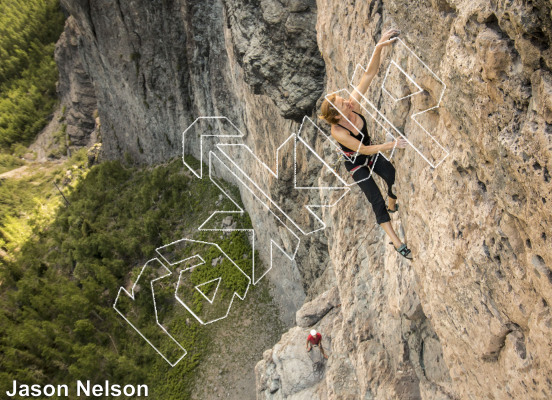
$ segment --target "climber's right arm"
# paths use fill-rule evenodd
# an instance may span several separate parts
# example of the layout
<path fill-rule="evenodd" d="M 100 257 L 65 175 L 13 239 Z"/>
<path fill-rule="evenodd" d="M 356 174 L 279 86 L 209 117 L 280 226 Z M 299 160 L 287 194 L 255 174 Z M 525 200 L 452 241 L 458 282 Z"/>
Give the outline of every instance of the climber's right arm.
<path fill-rule="evenodd" d="M 356 86 L 351 96 L 351 97 L 355 99 L 357 103 L 361 102 L 362 95 L 364 95 L 377 73 L 381 63 L 381 53 L 383 48 L 393 43 L 400 32 L 398 29 L 390 29 L 382 35 L 374 50 L 367 68 L 361 78 L 359 85 Z M 358 109 L 354 111 L 358 111 Z"/>

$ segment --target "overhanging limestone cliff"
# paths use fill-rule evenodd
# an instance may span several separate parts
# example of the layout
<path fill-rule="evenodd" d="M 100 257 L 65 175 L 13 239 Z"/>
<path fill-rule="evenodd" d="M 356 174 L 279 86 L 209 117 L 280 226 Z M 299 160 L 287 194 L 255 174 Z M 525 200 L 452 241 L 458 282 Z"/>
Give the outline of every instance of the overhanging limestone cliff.
<path fill-rule="evenodd" d="M 549 352 L 551 282 L 549 278 L 551 214 L 550 167 L 551 160 L 550 105 L 544 98 L 550 98 L 550 7 L 549 3 L 441 1 L 415 3 L 396 1 L 374 1 L 346 6 L 329 1 L 318 1 L 318 41 L 326 62 L 329 92 L 347 86 L 354 64 L 368 62 L 364 37 L 376 38 L 384 28 L 398 27 L 423 60 L 444 79 L 448 87 L 442 105 L 431 117 L 440 139 L 452 153 L 443 164 L 434 170 L 414 151 L 399 152 L 396 158 L 400 210 L 397 224 L 414 251 L 415 261 L 409 265 L 398 260 L 377 229 L 367 235 L 375 221 L 357 211 L 367 207 L 362 196 L 347 198 L 347 203 L 326 213 L 333 230 L 328 231 L 330 256 L 334 262 L 341 300 L 341 311 L 320 320 L 321 331 L 326 331 L 334 353 L 327 366 L 325 378 L 308 387 L 299 387 L 294 396 L 329 398 L 548 398 L 551 392 Z M 257 368 L 262 398 L 279 398 L 278 391 L 270 392 L 271 371 L 282 370 L 282 351 L 289 343 L 285 338 Z M 406 133 L 416 128 L 407 117 L 403 121 Z M 429 324 L 429 336 L 420 324 L 427 316 Z M 425 99 L 412 97 L 409 109 Z M 281 391 L 289 390 L 282 380 Z"/>

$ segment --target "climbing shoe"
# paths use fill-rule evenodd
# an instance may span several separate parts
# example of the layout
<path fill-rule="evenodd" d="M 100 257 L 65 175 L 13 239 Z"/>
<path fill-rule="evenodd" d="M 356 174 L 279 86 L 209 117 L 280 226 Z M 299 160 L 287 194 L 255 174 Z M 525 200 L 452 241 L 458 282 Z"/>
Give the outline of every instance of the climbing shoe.
<path fill-rule="evenodd" d="M 399 206 L 396 202 L 395 207 L 395 208 L 396 209 L 392 210 L 388 208 L 387 209 L 388 212 L 390 213 L 394 213 L 398 211 Z"/>
<path fill-rule="evenodd" d="M 397 252 L 407 259 L 411 260 L 413 259 L 411 251 L 406 245 L 407 244 L 403 244 L 397 249 L 396 250 Z"/>

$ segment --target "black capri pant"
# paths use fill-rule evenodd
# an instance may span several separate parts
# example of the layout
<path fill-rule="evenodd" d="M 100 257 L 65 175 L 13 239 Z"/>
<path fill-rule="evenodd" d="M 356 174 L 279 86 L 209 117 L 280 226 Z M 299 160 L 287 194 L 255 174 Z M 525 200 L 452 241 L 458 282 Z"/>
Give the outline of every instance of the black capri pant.
<path fill-rule="evenodd" d="M 381 224 L 391 220 L 384 200 L 378 186 L 372 177 L 366 179 L 370 174 L 370 167 L 366 166 L 362 166 L 355 171 L 352 176 L 366 196 L 372 207 L 376 216 L 377 223 Z M 379 154 L 374 165 L 373 172 L 382 177 L 388 187 L 388 194 L 390 198 L 396 199 L 396 197 L 391 190 L 395 180 L 395 167 L 387 160 Z M 357 166 L 347 161 L 344 165 L 349 172 Z"/>

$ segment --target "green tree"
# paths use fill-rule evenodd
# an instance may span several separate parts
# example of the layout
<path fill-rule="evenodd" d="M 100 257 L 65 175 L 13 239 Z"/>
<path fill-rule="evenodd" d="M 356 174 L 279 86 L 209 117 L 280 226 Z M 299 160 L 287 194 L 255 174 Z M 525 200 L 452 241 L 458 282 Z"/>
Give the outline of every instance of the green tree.
<path fill-rule="evenodd" d="M 64 22 L 64 16 L 60 9 L 59 0 L 1 0 L 0 5 L 0 150 L 7 153 L 15 143 L 28 144 L 46 124 L 48 116 L 52 113 L 56 100 L 55 84 L 59 75 L 53 58 L 54 46 L 62 31 Z"/>

